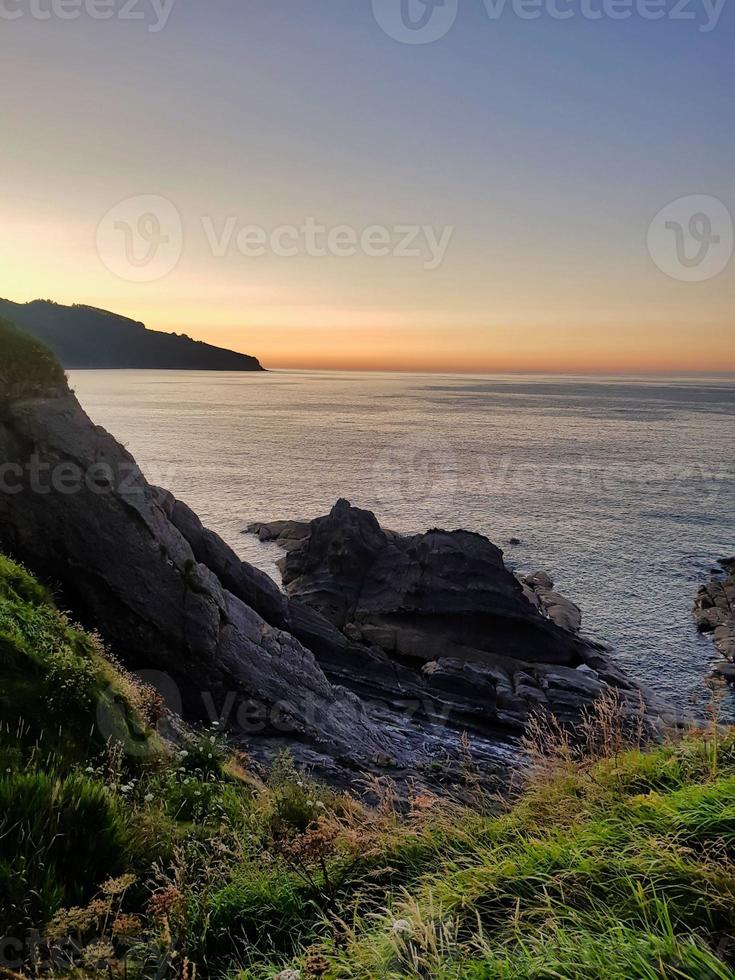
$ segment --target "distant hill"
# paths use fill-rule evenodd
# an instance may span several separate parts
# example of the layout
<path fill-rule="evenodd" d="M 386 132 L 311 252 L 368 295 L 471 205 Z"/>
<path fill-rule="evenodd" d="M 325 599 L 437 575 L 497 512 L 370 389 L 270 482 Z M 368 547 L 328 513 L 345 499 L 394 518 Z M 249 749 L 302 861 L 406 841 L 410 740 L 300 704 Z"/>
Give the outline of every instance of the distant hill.
<path fill-rule="evenodd" d="M 0 298 L 0 317 L 9 319 L 22 329 L 38 338 L 54 352 L 65 368 L 104 368 L 245 371 L 264 371 L 256 357 L 216 347 L 183 335 L 148 330 L 144 324 L 110 312 L 83 305 L 64 306 L 50 301 L 37 300 L 22 305 Z"/>

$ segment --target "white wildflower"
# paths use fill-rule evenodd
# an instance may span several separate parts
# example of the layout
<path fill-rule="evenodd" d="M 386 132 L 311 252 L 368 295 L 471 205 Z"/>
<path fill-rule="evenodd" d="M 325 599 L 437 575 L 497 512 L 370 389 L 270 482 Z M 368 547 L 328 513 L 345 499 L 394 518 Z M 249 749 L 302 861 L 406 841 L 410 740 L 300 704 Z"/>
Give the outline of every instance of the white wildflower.
<path fill-rule="evenodd" d="M 393 922 L 391 929 L 391 932 L 398 935 L 409 934 L 414 930 L 410 921 L 405 919 L 400 919 Z"/>

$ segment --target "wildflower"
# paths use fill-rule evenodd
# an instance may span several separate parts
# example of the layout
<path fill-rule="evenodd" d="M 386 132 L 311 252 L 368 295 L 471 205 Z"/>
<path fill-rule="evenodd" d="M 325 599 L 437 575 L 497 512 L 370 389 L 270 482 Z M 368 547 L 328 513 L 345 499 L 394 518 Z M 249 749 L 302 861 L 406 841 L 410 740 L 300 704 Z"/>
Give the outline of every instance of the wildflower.
<path fill-rule="evenodd" d="M 115 878 L 108 879 L 102 886 L 102 890 L 107 896 L 121 895 L 136 882 L 136 876 L 128 874 Z"/>
<path fill-rule="evenodd" d="M 274 980 L 301 980 L 301 971 L 293 969 L 287 969 L 282 971 L 275 976 Z"/>
<path fill-rule="evenodd" d="M 391 933 L 398 935 L 410 934 L 413 930 L 411 922 L 405 919 L 400 919 L 393 922 L 391 929 Z"/>
<path fill-rule="evenodd" d="M 151 803 L 154 799 L 154 795 L 153 793 L 149 793 L 145 795 L 144 800 L 147 803 Z"/>
<path fill-rule="evenodd" d="M 112 925 L 113 935 L 117 937 L 130 937 L 140 933 L 142 929 L 142 924 L 140 918 L 134 915 L 119 913 Z"/>

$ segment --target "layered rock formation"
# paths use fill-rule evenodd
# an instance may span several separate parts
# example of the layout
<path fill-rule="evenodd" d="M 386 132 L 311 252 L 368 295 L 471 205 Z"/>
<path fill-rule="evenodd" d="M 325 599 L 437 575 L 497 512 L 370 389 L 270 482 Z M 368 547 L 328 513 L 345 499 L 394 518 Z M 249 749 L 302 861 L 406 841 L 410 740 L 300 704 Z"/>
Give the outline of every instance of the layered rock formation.
<path fill-rule="evenodd" d="M 735 684 L 735 558 L 719 560 L 725 576 L 713 576 L 709 583 L 699 587 L 694 606 L 694 617 L 700 631 L 711 634 L 715 647 L 724 659 L 714 667 L 715 671 Z"/>
<path fill-rule="evenodd" d="M 603 647 L 578 635 L 582 619 L 576 606 L 554 591 L 552 579 L 540 572 L 520 582 L 504 565 L 502 552 L 486 538 L 474 532 L 434 530 L 406 537 L 381 528 L 374 515 L 340 500 L 327 516 L 308 522 L 283 521 L 249 526 L 262 540 L 274 540 L 287 550 L 280 567 L 292 610 L 305 608 L 333 625 L 353 647 L 338 654 L 310 643 L 328 673 L 362 694 L 394 691 L 435 699 L 455 723 L 482 733 L 524 729 L 530 712 L 540 708 L 572 722 L 606 689 L 616 688 L 625 710 L 638 711 L 642 693 L 612 662 Z"/>

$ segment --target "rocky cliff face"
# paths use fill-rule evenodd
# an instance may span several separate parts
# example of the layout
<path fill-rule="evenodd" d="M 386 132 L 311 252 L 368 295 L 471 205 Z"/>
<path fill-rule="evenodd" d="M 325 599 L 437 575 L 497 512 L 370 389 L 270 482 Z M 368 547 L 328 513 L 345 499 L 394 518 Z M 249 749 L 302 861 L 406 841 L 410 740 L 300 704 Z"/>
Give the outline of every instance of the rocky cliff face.
<path fill-rule="evenodd" d="M 288 631 L 287 600 L 267 577 L 240 562 L 182 504 L 148 484 L 130 455 L 104 430 L 92 424 L 64 382 L 46 397 L 5 403 L 0 406 L 0 460 L 3 464 L 0 498 L 0 548 L 22 561 L 48 583 L 58 584 L 73 614 L 99 630 L 115 654 L 130 668 L 165 671 L 177 682 L 188 717 L 207 717 L 233 698 L 259 736 L 298 740 L 352 766 L 370 766 L 371 760 L 397 754 L 377 725 L 370 720 L 355 695 L 330 683 L 310 652 Z"/>

